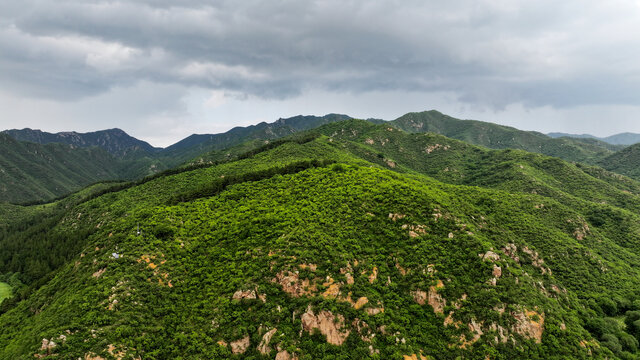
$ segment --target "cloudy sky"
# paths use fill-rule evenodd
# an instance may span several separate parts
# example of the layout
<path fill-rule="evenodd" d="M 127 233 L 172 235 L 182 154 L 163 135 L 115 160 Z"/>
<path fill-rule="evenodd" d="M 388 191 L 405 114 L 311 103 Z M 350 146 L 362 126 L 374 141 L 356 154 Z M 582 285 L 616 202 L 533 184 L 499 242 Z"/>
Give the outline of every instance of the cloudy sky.
<path fill-rule="evenodd" d="M 157 146 L 166 146 L 190 134 L 224 132 L 232 127 L 301 114 L 345 113 L 355 117 L 393 119 L 407 112 L 436 109 L 456 117 L 484 120 L 539 131 L 587 132 L 602 136 L 625 131 L 640 132 L 640 0 L 618 0 L 600 1 L 580 0 L 551 1 L 489 0 L 416 1 L 412 0 L 269 1 L 139 0 L 120 1 L 80 0 L 25 0 L 0 2 L 0 129 L 29 127 L 52 131 L 87 131 L 118 127 Z"/>

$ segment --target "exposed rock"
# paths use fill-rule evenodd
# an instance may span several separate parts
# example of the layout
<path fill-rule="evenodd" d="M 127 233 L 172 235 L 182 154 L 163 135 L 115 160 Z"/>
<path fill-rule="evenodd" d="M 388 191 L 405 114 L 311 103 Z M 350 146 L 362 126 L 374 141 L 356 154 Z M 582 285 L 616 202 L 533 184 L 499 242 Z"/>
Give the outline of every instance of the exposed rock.
<path fill-rule="evenodd" d="M 500 278 L 502 274 L 502 270 L 501 267 L 494 264 L 492 273 L 495 278 Z"/>
<path fill-rule="evenodd" d="M 96 355 L 92 353 L 86 353 L 84 357 L 84 360 L 106 360 L 106 359 L 100 356 Z"/>
<path fill-rule="evenodd" d="M 426 302 L 427 297 L 427 293 L 424 291 L 420 290 L 416 290 L 411 293 L 415 301 L 420 305 L 424 305 Z"/>
<path fill-rule="evenodd" d="M 403 355 L 403 360 L 428 360 L 424 355 L 420 354 L 414 354 L 410 355 Z"/>
<path fill-rule="evenodd" d="M 442 145 L 437 143 L 433 145 L 431 145 L 425 148 L 425 152 L 428 154 L 429 154 L 436 150 L 441 149 L 446 151 L 451 147 L 448 145 Z"/>
<path fill-rule="evenodd" d="M 461 346 L 463 349 L 479 340 L 480 338 L 484 333 L 482 330 L 482 323 L 478 324 L 475 320 L 476 319 L 472 319 L 468 326 L 469 330 L 473 333 L 471 340 L 463 340 L 463 344 Z"/>
<path fill-rule="evenodd" d="M 511 258 L 517 263 L 521 262 L 520 261 L 519 257 L 517 255 L 517 246 L 513 243 L 509 243 L 502 248 L 502 250 L 505 254 Z"/>
<path fill-rule="evenodd" d="M 497 343 L 506 343 L 508 340 L 508 333 L 506 329 L 501 326 L 494 323 L 492 323 L 489 327 L 490 330 L 498 333 L 498 336 L 496 336 L 495 341 Z"/>
<path fill-rule="evenodd" d="M 443 323 L 444 326 L 448 326 L 453 324 L 457 329 L 462 323 L 459 321 L 454 321 L 453 316 L 454 312 L 452 311 L 450 311 Z"/>
<path fill-rule="evenodd" d="M 443 310 L 446 305 L 446 300 L 438 293 L 438 289 L 444 287 L 443 281 L 438 280 L 436 285 L 430 286 L 430 290 L 429 290 L 427 302 L 434 308 L 434 312 L 442 314 L 445 312 Z"/>
<path fill-rule="evenodd" d="M 419 236 L 427 234 L 427 230 L 426 226 L 422 225 L 418 225 L 404 226 L 407 224 L 403 225 L 403 229 L 408 228 L 410 229 L 408 233 L 408 235 L 412 238 L 418 237 Z"/>
<path fill-rule="evenodd" d="M 57 344 L 52 340 L 51 340 L 44 338 L 42 340 L 41 346 L 40 350 L 44 350 L 48 353 L 46 354 L 51 354 L 53 349 L 56 348 Z"/>
<path fill-rule="evenodd" d="M 387 159 L 386 162 L 386 163 L 389 167 L 394 168 L 396 167 L 396 163 L 393 161 Z"/>
<path fill-rule="evenodd" d="M 250 338 L 248 335 L 243 338 L 232 342 L 230 343 L 231 349 L 233 354 L 243 354 L 247 350 L 250 345 Z"/>
<path fill-rule="evenodd" d="M 434 312 L 442 314 L 445 312 L 443 310 L 446 305 L 446 300 L 438 293 L 438 289 L 444 287 L 443 281 L 438 280 L 436 285 L 430 286 L 430 290 L 427 292 L 420 290 L 416 290 L 411 293 L 414 299 L 418 304 L 423 305 L 427 303 L 433 307 Z"/>
<path fill-rule="evenodd" d="M 576 239 L 579 240 L 583 240 L 586 236 L 590 234 L 590 229 L 588 225 L 584 220 L 578 218 L 577 222 L 578 227 L 574 230 L 573 234 Z M 574 222 L 570 219 L 566 221 L 569 223 Z"/>
<path fill-rule="evenodd" d="M 346 273 L 345 276 L 347 283 L 347 284 L 351 285 L 354 284 L 354 279 L 352 275 L 350 274 L 352 273 Z"/>
<path fill-rule="evenodd" d="M 300 264 L 299 267 L 301 269 L 309 269 L 311 271 L 316 271 L 317 269 L 317 265 L 315 264 Z"/>
<path fill-rule="evenodd" d="M 491 261 L 493 262 L 498 261 L 500 260 L 500 256 L 494 252 L 490 250 L 489 250 L 484 254 L 479 254 L 479 255 L 483 261 Z"/>
<path fill-rule="evenodd" d="M 351 332 L 347 329 L 343 329 L 344 325 L 344 317 L 339 314 L 335 316 L 329 311 L 323 310 L 316 316 L 309 306 L 305 313 L 301 316 L 303 330 L 311 333 L 314 329 L 318 329 L 321 334 L 325 335 L 328 343 L 335 345 L 342 345 Z"/>
<path fill-rule="evenodd" d="M 283 350 L 278 352 L 275 358 L 275 360 L 297 360 L 298 358 L 297 356 L 290 354 L 287 350 Z"/>
<path fill-rule="evenodd" d="M 516 312 L 512 312 L 512 316 L 515 318 L 516 322 L 513 327 L 513 331 L 528 339 L 534 339 L 536 343 L 540 343 L 544 329 L 544 313 L 540 314 L 535 311 L 530 311 L 525 309 L 524 311 Z"/>
<path fill-rule="evenodd" d="M 384 308 L 368 308 L 364 311 L 370 316 L 374 316 L 380 313 L 382 313 L 384 312 Z"/>
<path fill-rule="evenodd" d="M 274 282 L 276 282 L 280 284 L 285 292 L 294 297 L 299 297 L 305 295 L 311 295 L 317 290 L 315 284 L 311 284 L 308 279 L 300 280 L 298 274 L 290 271 L 282 271 L 276 275 L 276 278 Z"/>
<path fill-rule="evenodd" d="M 368 277 L 369 282 L 372 283 L 377 279 L 378 271 L 377 267 L 375 265 L 372 270 L 372 274 Z"/>
<path fill-rule="evenodd" d="M 407 215 L 403 214 L 393 213 L 389 213 L 389 218 L 393 220 L 394 221 L 396 221 L 405 217 Z"/>
<path fill-rule="evenodd" d="M 369 138 L 368 137 L 365 141 L 366 144 L 372 145 L 374 144 L 374 140 Z"/>
<path fill-rule="evenodd" d="M 406 276 L 407 272 L 407 270 L 398 263 L 396 263 L 395 266 L 398 270 L 402 276 Z"/>
<path fill-rule="evenodd" d="M 337 298 L 340 293 L 340 285 L 334 282 L 333 277 L 332 279 L 329 275 L 326 282 L 322 284 L 324 285 L 322 286 L 328 287 L 322 295 L 323 297 L 328 298 Z"/>
<path fill-rule="evenodd" d="M 276 327 L 273 329 L 269 330 L 268 332 L 264 334 L 260 343 L 258 347 L 258 351 L 262 354 L 265 355 L 271 352 L 271 348 L 270 348 L 269 344 L 273 336 L 277 331 Z"/>
<path fill-rule="evenodd" d="M 543 275 L 547 273 L 551 274 L 551 270 L 543 266 L 544 262 L 544 261 L 539 255 L 536 251 L 530 250 L 526 245 L 522 250 L 523 252 L 527 254 L 531 257 L 532 265 L 537 268 L 540 269 Z"/>
<path fill-rule="evenodd" d="M 232 299 L 236 300 L 249 299 L 255 299 L 257 298 L 255 290 L 238 290 L 233 294 Z"/>
<path fill-rule="evenodd" d="M 358 310 L 368 303 L 368 298 L 366 297 L 360 297 L 355 303 L 353 306 L 356 310 Z"/>
<path fill-rule="evenodd" d="M 102 268 L 104 269 L 101 269 L 93 273 L 92 276 L 95 278 L 99 278 L 106 270 L 106 268 Z"/>

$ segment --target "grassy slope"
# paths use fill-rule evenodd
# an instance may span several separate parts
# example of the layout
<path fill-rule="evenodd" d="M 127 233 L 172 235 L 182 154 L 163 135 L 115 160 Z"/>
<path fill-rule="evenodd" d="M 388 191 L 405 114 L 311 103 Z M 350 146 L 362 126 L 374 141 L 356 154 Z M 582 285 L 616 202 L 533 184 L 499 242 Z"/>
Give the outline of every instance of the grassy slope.
<path fill-rule="evenodd" d="M 0 282 L 0 302 L 1 304 L 3 300 L 11 296 L 12 293 L 11 288 L 8 284 Z"/>
<path fill-rule="evenodd" d="M 62 232 L 92 228 L 82 255 L 62 267 L 52 281 L 0 318 L 0 341 L 8 344 L 0 358 L 30 357 L 42 337 L 52 338 L 69 330 L 73 333 L 58 351 L 70 357 L 84 356 L 87 352 L 103 353 L 110 343 L 146 358 L 187 357 L 227 357 L 228 350 L 215 344 L 220 339 L 231 341 L 248 334 L 253 344 L 246 355 L 259 357 L 254 347 L 260 342 L 259 324 L 278 328 L 280 345 L 317 359 L 332 354 L 337 357 L 368 357 L 368 343 L 353 335 L 347 347 L 328 346 L 321 335 L 299 334 L 301 313 L 309 306 L 345 315 L 347 325 L 358 317 L 377 335 L 371 346 L 381 351 L 381 359 L 421 352 L 439 357 L 453 357 L 467 352 L 451 346 L 464 330 L 442 326 L 443 316 L 434 313 L 429 306 L 419 306 L 411 299 L 412 290 L 425 289 L 440 279 L 446 284 L 442 294 L 451 303 L 466 293 L 469 297 L 455 317 L 464 323 L 477 320 L 511 326 L 514 318 L 491 311 L 494 305 L 506 304 L 512 312 L 523 307 L 545 313 L 546 330 L 540 346 L 514 335 L 521 347 L 493 344 L 490 328 L 472 349 L 479 358 L 498 351 L 497 358 L 544 358 L 587 355 L 579 342 L 590 337 L 580 326 L 576 298 L 591 294 L 624 294 L 637 291 L 635 264 L 640 264 L 638 256 L 614 243 L 605 233 L 594 229 L 584 240 L 575 239 L 575 225 L 583 221 L 583 215 L 565 204 L 540 195 L 446 184 L 426 177 L 407 167 L 402 175 L 365 162 L 345 151 L 361 144 L 322 137 L 305 144 L 289 143 L 242 160 L 156 179 L 139 186 L 93 199 L 70 210 L 52 231 Z M 271 280 L 278 272 L 308 262 L 318 264 L 317 273 L 301 272 L 310 279 L 330 277 L 344 282 L 340 269 L 350 264 L 357 275 L 355 285 L 342 285 L 343 294 L 350 291 L 354 297 L 366 296 L 372 304 L 383 304 L 385 313 L 372 317 L 343 302 L 318 296 L 323 286 L 314 296 L 288 297 Z M 297 173 L 230 185 L 218 195 L 175 204 L 176 198 L 219 179 L 299 161 L 319 158 L 330 159 L 349 165 L 304 170 Z M 516 263 L 498 249 L 510 243 L 537 249 L 555 275 L 544 275 L 528 260 Z M 496 288 L 487 284 L 492 268 L 476 255 L 492 248 L 499 252 L 504 273 Z M 256 287 L 267 295 L 267 303 L 229 301 L 235 290 Z M 418 238 L 409 237 L 407 229 L 421 225 L 428 231 Z M 395 335 L 383 335 L 381 325 L 405 339 L 406 344 L 395 344 Z M 378 269 L 378 280 L 371 284 L 366 280 L 375 265 Z M 425 276 L 429 263 L 435 265 L 437 277 Z M 389 212 L 406 215 L 399 222 L 388 218 Z M 552 292 L 554 286 L 569 288 L 568 294 Z M 135 236 L 134 228 L 141 223 L 144 237 Z M 116 250 L 125 256 L 117 260 L 109 255 Z M 403 277 L 394 264 L 411 271 Z M 155 256 L 153 270 L 144 255 Z M 106 309 L 114 299 L 119 300 L 112 311 Z M 106 268 L 98 279 L 91 275 Z M 37 318 L 29 309 L 39 309 Z M 563 322 L 568 330 L 558 330 Z M 99 336 L 89 335 L 92 328 Z"/>

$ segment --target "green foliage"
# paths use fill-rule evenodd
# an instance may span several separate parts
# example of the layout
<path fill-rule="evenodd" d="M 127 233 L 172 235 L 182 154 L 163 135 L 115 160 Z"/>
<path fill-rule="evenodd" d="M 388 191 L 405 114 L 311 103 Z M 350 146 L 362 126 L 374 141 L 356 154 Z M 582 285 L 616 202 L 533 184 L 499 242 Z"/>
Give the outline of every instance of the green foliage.
<path fill-rule="evenodd" d="M 595 140 L 567 138 L 552 138 L 539 132 L 524 131 L 509 127 L 486 122 L 471 120 L 459 120 L 433 110 L 417 113 L 409 113 L 391 122 L 394 126 L 409 132 L 432 132 L 473 144 L 493 149 L 519 149 L 556 157 L 569 161 L 576 161 L 590 163 L 596 163 L 609 155 L 613 153 L 611 145 Z"/>
<path fill-rule="evenodd" d="M 488 150 L 433 134 L 409 134 L 389 126 L 354 120 L 330 123 L 312 131 L 266 144 L 256 140 L 227 154 L 211 153 L 212 158 L 130 183 L 102 184 L 52 204 L 16 208 L 18 213 L 0 233 L 0 282 L 10 282 L 15 294 L 0 306 L 0 359 L 33 358 L 43 339 L 67 338 L 54 349 L 59 358 L 83 358 L 92 353 L 107 358 L 110 343 L 131 358 L 232 358 L 230 347 L 218 345 L 218 341 L 230 342 L 249 336 L 251 346 L 235 358 L 274 359 L 276 345 L 304 358 L 361 358 L 402 359 L 404 355 L 423 354 L 438 358 L 554 359 L 571 358 L 633 358 L 638 347 L 637 336 L 640 320 L 636 306 L 640 285 L 640 200 L 640 183 L 596 168 L 517 150 Z M 343 346 L 329 345 L 324 334 L 302 330 L 302 313 L 328 311 L 350 332 Z M 279 278 L 291 271 L 308 284 L 300 297 L 286 292 Z M 436 293 L 444 300 L 441 314 L 415 300 L 420 291 L 430 291 L 441 283 Z M 515 330 L 524 315 L 527 323 L 544 323 L 540 340 Z M 262 355 L 257 348 L 266 330 L 277 328 L 269 355 Z M 462 339 L 472 339 L 471 323 L 482 327 L 483 336 L 462 348 Z M 346 298 L 367 298 L 367 305 L 357 310 Z M 322 296 L 334 283 L 339 285 L 339 297 Z M 237 291 L 256 294 L 244 299 L 233 299 Z M 482 259 L 491 250 L 498 259 Z M 500 341 L 500 330 L 507 333 L 506 341 Z M 366 309 L 383 308 L 377 315 Z"/>
<path fill-rule="evenodd" d="M 2 303 L 4 299 L 8 298 L 11 296 L 12 292 L 11 286 L 9 284 L 2 282 L 0 282 L 0 304 Z"/>

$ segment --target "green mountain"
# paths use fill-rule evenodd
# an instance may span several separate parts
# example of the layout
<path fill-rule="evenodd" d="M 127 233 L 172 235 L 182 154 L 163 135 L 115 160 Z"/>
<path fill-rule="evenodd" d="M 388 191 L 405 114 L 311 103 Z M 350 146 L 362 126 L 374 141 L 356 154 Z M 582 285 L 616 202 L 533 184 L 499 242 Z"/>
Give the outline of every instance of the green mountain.
<path fill-rule="evenodd" d="M 286 139 L 236 148 L 251 150 L 211 164 L 205 162 L 160 174 L 135 183 L 101 186 L 49 205 L 20 210 L 24 219 L 11 222 L 0 234 L 0 282 L 12 277 L 14 295 L 0 305 L 0 359 L 54 358 L 85 359 L 115 358 L 378 359 L 516 359 L 637 358 L 640 311 L 640 217 L 640 183 L 605 170 L 519 150 L 490 150 L 432 133 L 410 134 L 390 125 L 353 120 L 331 123 Z"/>
<path fill-rule="evenodd" d="M 122 157 L 129 155 L 136 152 L 153 153 L 160 150 L 143 141 L 130 136 L 122 130 L 117 128 L 85 133 L 69 132 L 51 133 L 26 128 L 21 130 L 15 129 L 2 131 L 17 140 L 42 144 L 57 143 L 72 145 L 78 147 L 100 147 L 115 156 Z"/>
<path fill-rule="evenodd" d="M 631 177 L 636 179 L 640 179 L 640 144 L 636 144 L 625 148 L 605 158 L 599 162 L 600 166 L 611 171 Z"/>
<path fill-rule="evenodd" d="M 153 174 L 167 167 L 159 161 L 147 156 L 132 156 L 116 157 L 102 149 L 97 147 L 79 147 L 72 145 L 57 143 L 50 143 L 45 145 L 29 142 L 16 140 L 8 135 L 0 133 L 0 202 L 18 203 L 33 202 L 53 199 L 74 192 L 92 183 L 108 180 L 127 179 L 135 179 Z"/>
<path fill-rule="evenodd" d="M 117 160 L 101 149 L 95 148 L 77 148 L 71 145 L 57 144 L 42 145 L 28 142 L 20 142 L 5 134 L 0 134 L 0 200 L 10 202 L 20 202 L 54 198 L 64 194 L 67 194 L 91 183 L 107 179 L 116 178 Z"/>
<path fill-rule="evenodd" d="M 396 127 L 409 132 L 432 132 L 473 144 L 493 149 L 519 149 L 561 158 L 566 160 L 593 164 L 612 153 L 619 148 L 612 148 L 610 144 L 597 140 L 585 141 L 585 139 L 559 138 L 553 138 L 538 132 L 520 130 L 510 127 L 474 120 L 460 120 L 443 114 L 434 110 L 417 113 L 409 113 L 391 122 Z"/>
<path fill-rule="evenodd" d="M 640 134 L 626 132 L 613 135 L 606 137 L 598 137 L 588 134 L 584 134 L 576 135 L 578 134 L 561 133 L 555 132 L 547 134 L 547 135 L 554 138 L 562 137 L 579 138 L 588 138 L 600 140 L 610 144 L 617 145 L 630 145 L 635 144 L 640 142 Z"/>
<path fill-rule="evenodd" d="M 175 166 L 193 159 L 204 153 L 224 150 L 235 146 L 239 146 L 251 140 L 258 142 L 280 138 L 298 132 L 315 128 L 328 123 L 350 119 L 348 115 L 334 114 L 328 114 L 322 117 L 314 116 L 304 116 L 300 115 L 289 118 L 281 118 L 272 123 L 262 122 L 256 125 L 252 125 L 247 127 L 236 127 L 224 133 L 216 134 L 194 134 L 162 150 L 160 156 L 170 165 Z"/>

